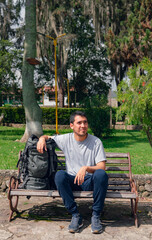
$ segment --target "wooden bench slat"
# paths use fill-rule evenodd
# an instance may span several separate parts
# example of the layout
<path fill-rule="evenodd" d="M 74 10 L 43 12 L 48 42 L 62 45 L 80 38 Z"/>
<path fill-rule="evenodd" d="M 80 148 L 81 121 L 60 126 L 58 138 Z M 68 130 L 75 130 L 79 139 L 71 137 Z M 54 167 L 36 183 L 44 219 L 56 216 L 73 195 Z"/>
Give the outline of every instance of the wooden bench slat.
<path fill-rule="evenodd" d="M 49 190 L 37 190 L 21 189 L 13 189 L 12 191 L 11 189 L 10 195 L 13 196 L 32 196 L 43 197 L 47 197 L 51 196 L 51 195 L 53 191 Z M 55 193 L 58 197 L 59 195 L 58 191 L 55 191 Z"/>
<path fill-rule="evenodd" d="M 115 180 L 111 181 L 113 180 L 107 182 L 109 183 L 107 184 L 112 185 L 129 185 L 130 183 L 130 181 L 120 181 L 122 180 L 119 181 Z"/>
<path fill-rule="evenodd" d="M 106 195 L 106 198 L 116 198 L 131 199 L 136 199 L 137 197 L 138 196 L 134 193 L 130 192 L 110 192 L 108 191 Z"/>
<path fill-rule="evenodd" d="M 61 163 L 65 164 L 65 160 L 63 159 L 58 158 L 58 159 Z"/>
<path fill-rule="evenodd" d="M 128 178 L 131 176 L 127 173 L 107 173 L 109 178 Z M 65 170 L 65 166 L 58 166 L 58 170 Z M 123 169 L 123 171 L 124 171 L 124 170 Z"/>
<path fill-rule="evenodd" d="M 128 153 L 110 153 L 106 152 L 105 155 L 106 153 L 106 158 L 128 158 Z M 64 157 L 64 153 L 61 151 L 56 151 L 57 156 L 62 157 L 60 156 Z"/>
<path fill-rule="evenodd" d="M 116 166 L 118 167 L 113 167 L 109 166 L 111 167 L 107 166 L 106 169 L 106 171 L 129 171 L 129 167 L 124 167 L 122 166 L 123 167 Z"/>
<path fill-rule="evenodd" d="M 113 191 L 117 190 L 121 191 L 122 190 L 130 191 L 130 187 L 128 186 L 108 186 L 108 190 L 115 190 Z"/>
<path fill-rule="evenodd" d="M 112 167 L 114 166 L 107 166 L 106 169 L 106 171 L 129 171 L 129 167 L 125 166 L 126 167 L 122 166 L 123 167 L 116 166 Z M 65 170 L 65 166 L 58 166 L 58 170 Z"/>
<path fill-rule="evenodd" d="M 106 158 L 128 158 L 128 153 L 110 153 L 106 152 L 105 155 L 106 153 Z"/>
<path fill-rule="evenodd" d="M 58 170 L 66 170 L 65 166 L 58 166 Z"/>
<path fill-rule="evenodd" d="M 37 190 L 21 189 L 15 189 L 11 190 L 11 196 L 15 196 L 16 194 L 22 196 L 29 196 L 27 195 L 34 196 L 49 196 L 48 194 L 50 193 L 51 195 L 51 192 L 58 192 L 55 190 Z M 127 186 L 108 186 L 108 190 L 129 190 L 131 189 Z"/>
<path fill-rule="evenodd" d="M 107 159 L 106 165 L 107 164 L 128 164 L 129 162 L 129 160 L 127 159 L 123 160 L 125 159 Z"/>
<path fill-rule="evenodd" d="M 125 178 L 123 179 L 128 178 L 130 177 L 130 174 L 128 173 L 107 173 L 109 178 Z"/>
<path fill-rule="evenodd" d="M 58 191 L 54 190 L 34 190 L 16 189 L 15 191 L 15 189 L 10 192 L 11 196 L 27 196 L 44 197 L 60 197 Z M 132 199 L 136 199 L 136 194 L 131 192 L 119 192 L 107 191 L 106 198 L 119 198 Z M 81 198 L 93 198 L 93 192 L 91 191 L 73 191 L 74 197 Z"/>
<path fill-rule="evenodd" d="M 129 160 L 125 159 L 127 160 L 119 159 L 108 159 L 106 163 L 106 165 L 111 164 L 118 164 L 127 165 L 129 162 Z M 65 164 L 65 160 L 63 158 L 59 158 L 58 156 L 58 160 L 62 163 Z"/>

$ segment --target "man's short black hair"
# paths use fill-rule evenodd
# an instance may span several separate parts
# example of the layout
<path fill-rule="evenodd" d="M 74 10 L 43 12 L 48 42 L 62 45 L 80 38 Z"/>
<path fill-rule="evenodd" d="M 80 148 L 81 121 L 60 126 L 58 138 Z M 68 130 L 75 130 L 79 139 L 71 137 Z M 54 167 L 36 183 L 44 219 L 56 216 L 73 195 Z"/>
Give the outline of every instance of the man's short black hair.
<path fill-rule="evenodd" d="M 73 123 L 75 121 L 75 117 L 78 116 L 85 117 L 87 120 L 87 117 L 85 113 L 81 111 L 76 111 L 72 113 L 70 117 L 70 123 Z"/>

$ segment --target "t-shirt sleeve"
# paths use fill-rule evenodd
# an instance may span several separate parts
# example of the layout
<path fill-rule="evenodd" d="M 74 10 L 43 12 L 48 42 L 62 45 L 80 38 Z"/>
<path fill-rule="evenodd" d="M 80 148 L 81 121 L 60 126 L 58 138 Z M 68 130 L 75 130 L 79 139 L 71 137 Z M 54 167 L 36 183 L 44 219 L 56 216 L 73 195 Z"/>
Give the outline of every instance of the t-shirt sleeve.
<path fill-rule="evenodd" d="M 63 151 L 64 149 L 65 142 L 66 136 L 65 137 L 66 133 L 65 135 L 56 135 L 52 137 L 56 143 L 58 148 Z"/>
<path fill-rule="evenodd" d="M 107 161 L 106 158 L 106 156 L 103 145 L 101 141 L 100 140 L 96 146 L 95 153 L 95 162 L 96 164 L 102 161 Z"/>

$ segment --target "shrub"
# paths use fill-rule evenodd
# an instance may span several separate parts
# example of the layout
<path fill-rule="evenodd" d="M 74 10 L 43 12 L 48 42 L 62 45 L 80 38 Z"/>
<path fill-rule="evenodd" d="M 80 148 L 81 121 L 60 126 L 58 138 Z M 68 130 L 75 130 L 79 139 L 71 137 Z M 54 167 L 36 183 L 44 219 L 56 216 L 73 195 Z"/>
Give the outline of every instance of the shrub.
<path fill-rule="evenodd" d="M 25 112 L 23 107 L 0 107 L 0 116 L 3 112 L 4 114 L 3 124 L 4 123 L 21 123 L 21 124 L 25 123 Z"/>
<path fill-rule="evenodd" d="M 103 108 L 98 108 L 94 107 L 96 108 L 91 108 L 86 110 L 86 114 L 88 119 L 89 125 L 89 126 L 94 134 L 96 136 L 100 138 L 101 137 L 107 137 L 112 134 L 112 129 L 110 129 L 110 107 L 106 107 L 102 109 Z"/>
<path fill-rule="evenodd" d="M 4 114 L 3 124 L 4 123 L 22 123 L 20 124 L 26 123 L 25 118 L 25 112 L 23 107 L 0 107 L 0 116 L 3 112 Z M 58 124 L 63 125 L 69 125 L 69 121 L 71 113 L 77 110 L 83 110 L 85 109 L 71 108 L 58 108 Z M 56 120 L 55 112 L 55 108 L 42 107 L 43 120 L 43 124 L 55 124 Z"/>
<path fill-rule="evenodd" d="M 77 110 L 84 111 L 86 114 L 88 118 L 89 124 L 89 126 L 94 134 L 99 137 L 103 136 L 102 137 L 110 135 L 112 130 L 109 128 L 110 118 L 110 108 L 106 106 L 107 107 L 100 108 L 102 107 L 81 108 L 58 108 L 58 124 L 61 125 L 69 125 L 69 121 L 71 113 L 76 111 Z M 1 107 L 0 110 L 0 116 L 2 112 L 4 115 L 3 123 L 15 123 L 24 124 L 26 123 L 25 118 L 25 112 L 23 107 Z M 43 120 L 43 124 L 50 124 L 54 125 L 56 123 L 55 108 L 42 107 Z"/>
<path fill-rule="evenodd" d="M 110 108 L 111 107 L 107 106 L 107 100 L 106 96 L 102 95 L 104 96 L 95 95 L 97 96 L 93 96 L 89 99 L 86 99 L 86 101 L 84 101 L 83 106 L 85 106 L 86 110 L 85 111 L 88 119 L 89 125 L 89 126 L 94 134 L 96 136 L 100 138 L 101 137 L 107 137 L 114 132 L 112 131 L 114 130 L 110 129 Z"/>

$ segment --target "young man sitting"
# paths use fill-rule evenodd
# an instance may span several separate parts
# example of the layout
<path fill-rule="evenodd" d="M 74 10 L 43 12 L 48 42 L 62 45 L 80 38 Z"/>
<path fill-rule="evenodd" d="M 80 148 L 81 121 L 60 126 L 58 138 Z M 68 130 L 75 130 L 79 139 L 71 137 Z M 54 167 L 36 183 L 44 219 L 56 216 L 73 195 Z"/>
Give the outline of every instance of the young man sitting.
<path fill-rule="evenodd" d="M 100 221 L 100 214 L 103 208 L 107 189 L 108 185 L 108 177 L 105 171 L 106 156 L 104 150 L 102 143 L 100 139 L 94 136 L 87 133 L 88 129 L 88 121 L 85 113 L 80 111 L 75 111 L 70 117 L 70 126 L 73 131 L 73 133 L 58 135 L 52 137 L 55 141 L 58 147 L 64 152 L 66 163 L 66 171 L 61 170 L 56 173 L 55 180 L 56 185 L 60 195 L 62 197 L 64 204 L 67 209 L 72 215 L 72 219 L 68 229 L 69 229 L 69 232 L 74 233 L 78 231 L 83 225 L 81 216 L 78 211 L 77 205 L 74 199 L 73 191 L 93 191 L 93 198 L 94 200 L 92 208 L 91 229 L 92 233 L 102 233 L 102 225 Z M 37 146 L 37 150 L 42 153 L 46 148 L 46 140 L 51 137 L 43 134 L 39 139 Z"/>

